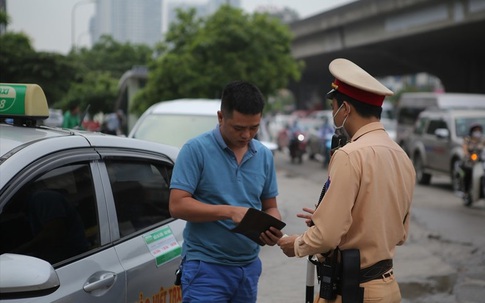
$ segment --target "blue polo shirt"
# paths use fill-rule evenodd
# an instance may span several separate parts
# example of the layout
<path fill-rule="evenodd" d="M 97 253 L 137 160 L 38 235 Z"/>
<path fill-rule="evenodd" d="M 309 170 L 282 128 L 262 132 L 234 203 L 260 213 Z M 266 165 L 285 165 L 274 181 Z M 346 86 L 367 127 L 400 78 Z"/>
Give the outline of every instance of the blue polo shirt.
<path fill-rule="evenodd" d="M 171 180 L 170 188 L 180 189 L 191 193 L 195 199 L 204 203 L 215 205 L 229 205 L 250 207 L 262 210 L 261 200 L 276 197 L 278 193 L 277 182 L 273 156 L 270 150 L 257 140 L 253 139 L 249 144 L 249 148 L 239 166 L 234 154 L 225 143 L 218 126 L 213 130 L 202 134 L 188 141 L 182 148 L 177 158 Z M 233 221 L 229 219 L 202 223 L 187 222 L 184 233 L 183 256 L 188 260 L 200 260 L 208 262 L 235 266 L 244 265 L 253 261 L 257 258 L 260 248 L 258 244 L 239 234 L 229 231 L 236 226 Z"/>

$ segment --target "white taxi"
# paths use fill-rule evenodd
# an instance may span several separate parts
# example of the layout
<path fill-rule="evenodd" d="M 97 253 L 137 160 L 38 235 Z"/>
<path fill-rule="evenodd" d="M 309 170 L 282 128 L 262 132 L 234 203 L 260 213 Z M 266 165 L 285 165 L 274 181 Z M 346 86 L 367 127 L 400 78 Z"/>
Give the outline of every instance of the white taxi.
<path fill-rule="evenodd" d="M 40 126 L 42 120 L 48 117 L 48 105 L 42 89 L 38 85 L 0 83 L 0 302 L 181 302 L 181 287 L 174 285 L 176 271 L 180 263 L 184 221 L 173 219 L 168 210 L 169 184 L 178 148 L 151 142 L 83 131 Z"/>

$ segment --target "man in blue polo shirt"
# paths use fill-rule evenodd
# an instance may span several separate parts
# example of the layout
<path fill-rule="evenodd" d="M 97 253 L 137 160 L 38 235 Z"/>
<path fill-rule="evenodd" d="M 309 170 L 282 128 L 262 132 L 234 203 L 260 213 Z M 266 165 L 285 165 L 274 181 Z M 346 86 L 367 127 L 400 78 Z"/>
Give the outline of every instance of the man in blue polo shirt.
<path fill-rule="evenodd" d="M 252 84 L 244 81 L 235 81 L 228 84 L 224 89 L 221 102 L 221 110 L 217 112 L 218 124 L 216 128 L 190 140 L 183 146 L 179 154 L 173 171 L 169 206 L 172 216 L 188 221 L 184 233 L 182 272 L 181 281 L 183 302 L 216 302 L 247 303 L 256 302 L 258 281 L 262 270 L 261 262 L 258 256 L 260 249 L 258 244 L 240 234 L 231 231 L 242 219 L 249 208 L 257 208 L 281 220 L 276 200 L 278 192 L 274 161 L 271 151 L 254 138 L 260 125 L 264 104 L 264 99 L 259 89 Z M 260 240 L 267 245 L 274 246 L 283 233 L 273 227 L 260 235 Z"/>

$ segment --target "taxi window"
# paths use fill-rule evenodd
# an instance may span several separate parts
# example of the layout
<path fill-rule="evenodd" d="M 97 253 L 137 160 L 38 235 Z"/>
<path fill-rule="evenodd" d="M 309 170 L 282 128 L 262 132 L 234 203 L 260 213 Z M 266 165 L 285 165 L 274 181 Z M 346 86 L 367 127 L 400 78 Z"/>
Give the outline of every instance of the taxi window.
<path fill-rule="evenodd" d="M 91 173 L 88 163 L 79 163 L 56 168 L 45 173 L 23 186 L 12 198 L 7 204 L 0 216 L 0 253 L 8 252 L 29 255 L 43 259 L 53 264 L 60 262 L 100 246 L 99 227 L 97 217 L 96 203 Z"/>
<path fill-rule="evenodd" d="M 169 195 L 169 183 L 172 171 L 172 167 L 168 165 L 154 162 L 141 161 L 135 162 L 116 160 L 107 160 L 106 164 L 112 189 L 120 231 L 120 237 L 127 236 L 139 230 L 171 218 L 168 207 Z"/>

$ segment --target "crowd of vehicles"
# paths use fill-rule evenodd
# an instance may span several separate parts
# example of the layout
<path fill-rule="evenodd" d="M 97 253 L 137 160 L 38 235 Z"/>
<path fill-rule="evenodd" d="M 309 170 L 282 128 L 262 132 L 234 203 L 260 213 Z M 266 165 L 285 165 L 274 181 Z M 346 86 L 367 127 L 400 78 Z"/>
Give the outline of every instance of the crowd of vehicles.
<path fill-rule="evenodd" d="M 41 121 L 49 116 L 46 98 L 41 88 L 33 84 L 4 84 L 0 85 L 0 113 L 0 300 L 4 302 L 181 302 L 181 287 L 174 285 L 175 273 L 181 261 L 184 221 L 172 218 L 168 210 L 170 176 L 178 153 L 178 148 L 162 144 L 93 132 L 44 126 Z"/>
<path fill-rule="evenodd" d="M 410 142 L 409 138 L 412 133 L 419 115 L 423 111 L 427 109 L 472 109 L 485 108 L 485 95 L 475 94 L 453 93 L 427 92 L 421 92 L 417 93 L 403 93 L 398 101 L 396 109 L 397 125 L 397 129 L 396 140 L 405 151 L 409 154 L 409 142 Z"/>
<path fill-rule="evenodd" d="M 447 110 L 427 110 L 422 112 L 418 117 L 415 128 L 409 138 L 409 148 L 410 156 L 414 163 L 417 174 L 417 182 L 421 184 L 429 184 L 433 174 L 445 174 L 451 177 L 453 176 L 458 162 L 463 158 L 463 138 L 468 135 L 469 128 L 475 124 L 485 125 L 485 109 L 479 110 L 471 110 L 449 109 Z"/>
<path fill-rule="evenodd" d="M 316 159 L 320 159 L 327 166 L 329 161 L 330 155 L 330 150 L 332 137 L 334 133 L 333 122 L 333 115 L 332 110 L 322 110 L 310 114 L 309 116 L 312 117 L 318 121 L 321 121 L 317 127 L 312 128 L 308 131 L 307 146 L 308 158 L 312 160 Z"/>
<path fill-rule="evenodd" d="M 444 175 L 450 177 L 451 184 L 454 192 L 464 198 L 464 205 L 469 206 L 484 197 L 483 161 L 485 157 L 480 150 L 472 153 L 475 165 L 473 169 L 472 186 L 469 193 L 463 193 L 463 171 L 461 166 L 466 159 L 463 147 L 464 139 L 468 134 L 471 126 L 477 124 L 485 127 L 485 95 L 475 94 L 440 93 L 408 93 L 402 95 L 397 108 L 397 119 L 398 123 L 397 141 L 408 154 L 414 164 L 418 184 L 429 185 L 433 175 Z"/>
<path fill-rule="evenodd" d="M 322 161 L 324 168 L 328 165 L 330 158 L 330 149 L 332 138 L 334 134 L 333 115 L 332 110 L 316 110 L 307 112 L 300 111 L 296 111 L 290 114 L 278 114 L 271 117 L 269 123 L 269 133 L 273 135 L 272 139 L 276 142 L 279 151 L 288 153 L 291 161 L 301 163 L 300 155 L 305 155 L 310 160 Z M 396 130 L 397 124 L 394 106 L 391 102 L 385 101 L 382 107 L 381 121 L 390 137 L 396 140 Z"/>

